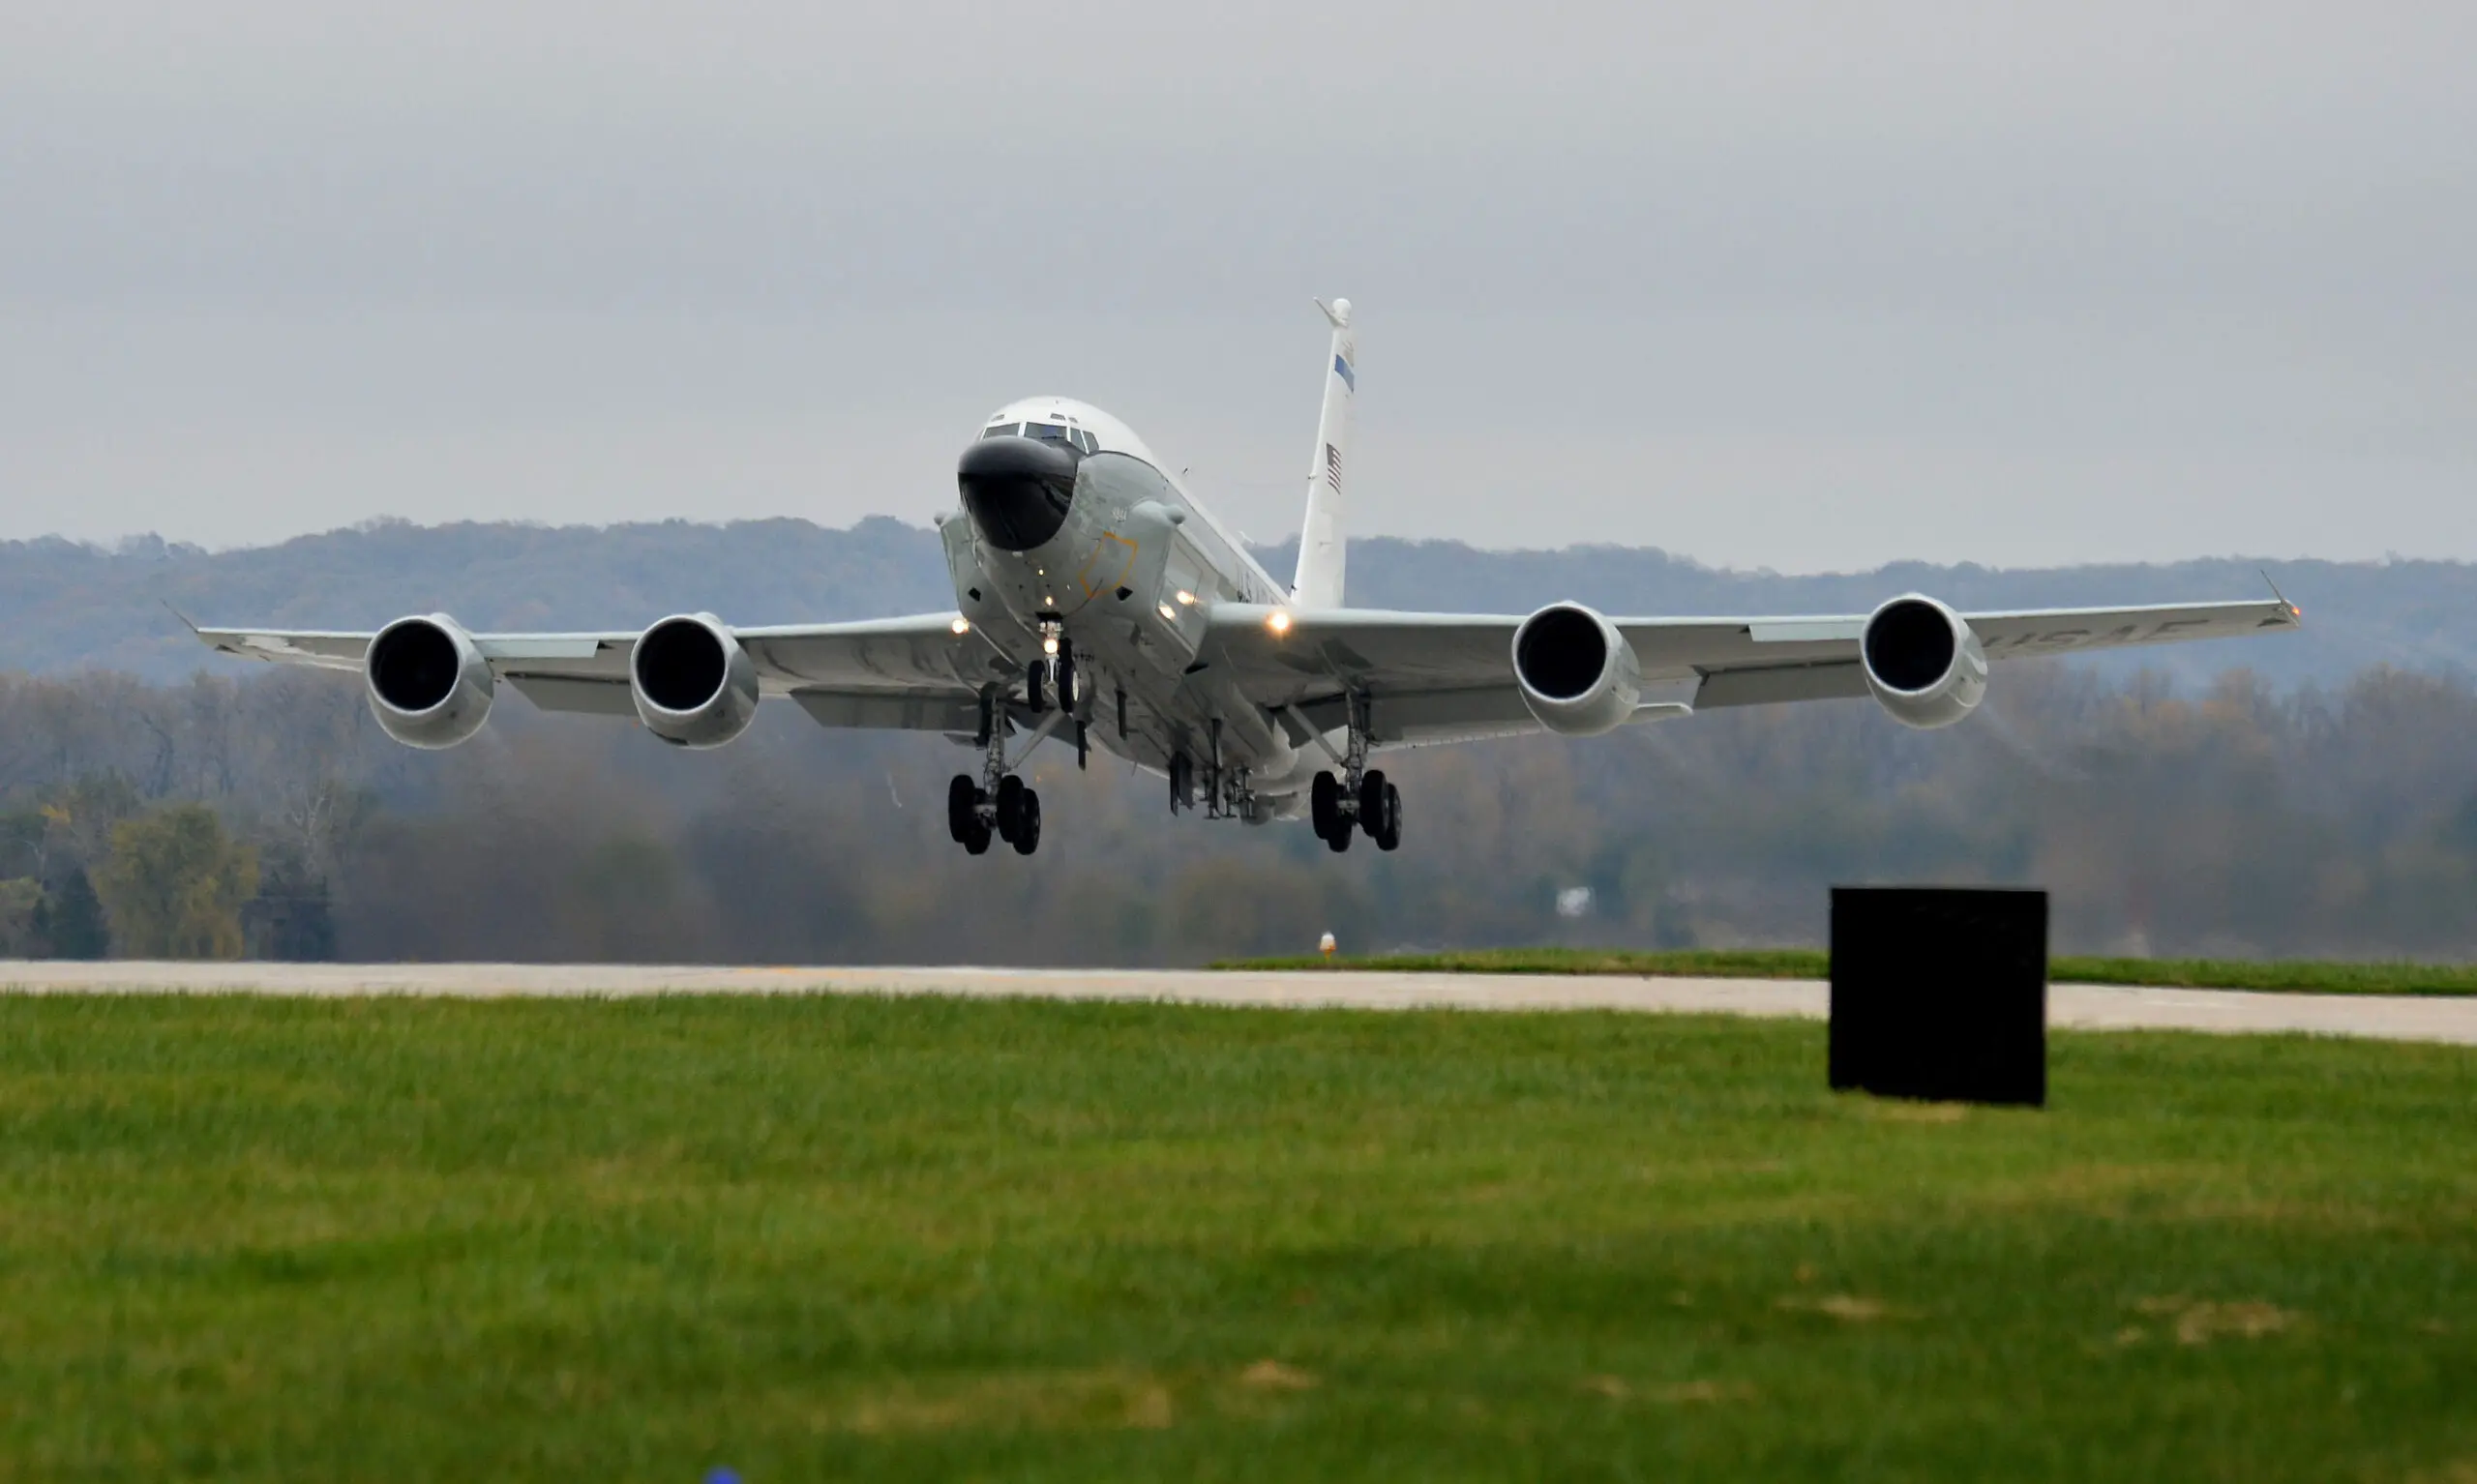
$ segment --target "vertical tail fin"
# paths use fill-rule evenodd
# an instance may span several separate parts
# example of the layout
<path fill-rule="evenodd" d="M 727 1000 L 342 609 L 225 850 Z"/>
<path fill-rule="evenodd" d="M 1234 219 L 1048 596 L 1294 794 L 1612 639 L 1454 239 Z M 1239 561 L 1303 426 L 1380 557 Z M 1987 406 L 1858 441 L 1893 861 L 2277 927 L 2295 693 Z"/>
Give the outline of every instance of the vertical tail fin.
<path fill-rule="evenodd" d="M 1348 299 L 1337 299 L 1329 306 L 1317 302 L 1332 328 L 1316 448 L 1308 480 L 1307 501 L 1292 592 L 1294 604 L 1303 608 L 1339 608 L 1343 603 L 1346 560 L 1345 483 L 1356 379 L 1356 342 Z"/>

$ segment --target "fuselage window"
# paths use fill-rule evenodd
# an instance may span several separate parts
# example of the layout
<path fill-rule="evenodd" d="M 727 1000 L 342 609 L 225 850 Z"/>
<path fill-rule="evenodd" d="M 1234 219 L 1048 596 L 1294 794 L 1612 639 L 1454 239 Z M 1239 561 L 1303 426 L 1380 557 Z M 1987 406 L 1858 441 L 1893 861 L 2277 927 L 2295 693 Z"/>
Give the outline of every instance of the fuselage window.
<path fill-rule="evenodd" d="M 987 429 L 981 436 L 986 438 L 1009 435 L 1019 431 L 1020 424 L 1000 424 Z"/>

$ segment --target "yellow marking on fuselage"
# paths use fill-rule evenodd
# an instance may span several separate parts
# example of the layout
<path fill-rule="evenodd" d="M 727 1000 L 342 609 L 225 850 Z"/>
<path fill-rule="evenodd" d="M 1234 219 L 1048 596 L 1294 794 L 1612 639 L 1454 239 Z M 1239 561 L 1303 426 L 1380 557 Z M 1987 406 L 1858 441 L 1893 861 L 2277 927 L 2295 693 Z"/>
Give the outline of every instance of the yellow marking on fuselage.
<path fill-rule="evenodd" d="M 1117 587 L 1132 568 L 1138 552 L 1138 544 L 1114 532 L 1105 532 L 1076 579 L 1089 601 L 1105 587 Z M 1094 568 L 1100 564 L 1108 543 L 1116 543 L 1125 549 L 1125 558 L 1118 574 L 1097 584 L 1089 580 Z"/>

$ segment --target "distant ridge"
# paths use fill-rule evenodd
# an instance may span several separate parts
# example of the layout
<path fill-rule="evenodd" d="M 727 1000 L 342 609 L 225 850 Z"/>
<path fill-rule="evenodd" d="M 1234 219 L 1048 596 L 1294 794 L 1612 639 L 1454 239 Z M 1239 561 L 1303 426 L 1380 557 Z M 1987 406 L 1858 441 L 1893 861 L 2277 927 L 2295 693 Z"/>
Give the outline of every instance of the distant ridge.
<path fill-rule="evenodd" d="M 107 549 L 54 539 L 0 543 L 0 669 L 45 672 L 108 668 L 162 681 L 240 664 L 203 654 L 162 605 L 209 622 L 269 621 L 299 627 L 371 627 L 405 612 L 443 610 L 477 628 L 628 628 L 678 610 L 708 609 L 741 624 L 839 619 L 945 608 L 953 603 L 934 531 L 876 517 L 843 529 L 790 519 L 712 524 L 681 520 L 597 527 L 466 522 L 433 527 L 388 520 L 223 553 L 135 537 Z M 1977 608 L 2249 597 L 2262 593 L 2264 566 L 2307 614 L 2304 635 L 2276 640 L 2190 646 L 2107 662 L 2116 671 L 2148 664 L 2189 681 L 2247 667 L 2281 684 L 2339 681 L 2372 665 L 2477 670 L 2477 565 L 2435 561 L 2263 563 L 2234 558 L 2035 570 L 1901 563 L 1862 574 L 1795 576 L 1717 570 L 1653 549 L 1596 547 L 1496 552 L 1454 543 L 1370 537 L 1353 541 L 1351 601 L 1361 606 L 1521 612 L 1567 596 L 1611 610 L 1641 613 L 1856 611 L 1912 588 Z M 1296 543 L 1260 551 L 1271 571 L 1289 571 Z"/>

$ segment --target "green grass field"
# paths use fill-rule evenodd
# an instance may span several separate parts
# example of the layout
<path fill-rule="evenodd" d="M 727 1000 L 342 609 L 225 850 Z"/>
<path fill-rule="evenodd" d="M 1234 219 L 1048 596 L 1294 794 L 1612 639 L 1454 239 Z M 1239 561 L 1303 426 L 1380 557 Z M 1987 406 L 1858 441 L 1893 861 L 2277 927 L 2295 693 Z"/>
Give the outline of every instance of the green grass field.
<path fill-rule="evenodd" d="M 1822 1025 L 1659 1016 L 1296 1013 L 1109 1004 L 820 998 L 507 1002 L 0 997 L 0 1479 L 697 1480 L 726 1465 L 750 1484 L 797 1479 L 2477 1479 L 2477 1052 L 2440 1047 L 2164 1035 L 2058 1035 L 2046 1113 L 1889 1104 L 1822 1090 Z"/>
<path fill-rule="evenodd" d="M 1220 962 L 1213 968 L 1271 970 L 1325 969 L 1368 971 L 1633 975 L 1735 978 L 1825 978 L 1830 956 L 1822 949 L 1694 950 L 1665 951 L 1554 948 L 1511 948 L 1332 959 L 1314 956 Z M 2060 956 L 2050 959 L 2051 982 L 2160 987 L 2190 987 L 2311 993 L 2457 995 L 2477 994 L 2477 965 L 2376 962 L 2134 959 Z"/>

